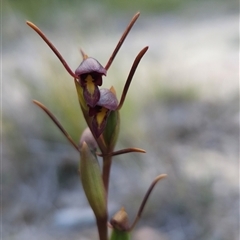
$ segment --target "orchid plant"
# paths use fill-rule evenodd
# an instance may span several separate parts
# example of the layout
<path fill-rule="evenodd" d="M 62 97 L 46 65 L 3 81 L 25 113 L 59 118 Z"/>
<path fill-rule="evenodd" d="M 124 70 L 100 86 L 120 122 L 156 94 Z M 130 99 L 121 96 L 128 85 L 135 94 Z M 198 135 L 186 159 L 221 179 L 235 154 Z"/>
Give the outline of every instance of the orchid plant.
<path fill-rule="evenodd" d="M 117 141 L 120 128 L 120 110 L 123 105 L 130 85 L 135 72 L 140 61 L 148 49 L 148 47 L 144 47 L 135 58 L 123 89 L 120 101 L 118 101 L 114 87 L 109 89 L 101 88 L 103 76 L 105 76 L 127 35 L 138 18 L 141 13 L 136 13 L 132 19 L 124 32 L 107 63 L 104 68 L 95 58 L 89 57 L 81 50 L 83 60 L 74 73 L 70 68 L 60 53 L 37 26 L 28 21 L 26 22 L 46 43 L 56 55 L 70 75 L 74 80 L 81 110 L 87 124 L 87 127 L 82 134 L 78 145 L 74 141 L 57 119 L 47 107 L 35 100 L 32 101 L 45 112 L 61 131 L 71 144 L 80 153 L 79 173 L 82 184 L 87 200 L 95 215 L 99 238 L 101 240 L 125 240 L 130 239 L 130 233 L 135 226 L 141 216 L 145 205 L 154 187 L 158 181 L 166 177 L 166 174 L 161 174 L 154 179 L 146 193 L 143 199 L 134 222 L 129 225 L 127 213 L 123 207 L 109 220 L 108 211 L 108 199 L 110 175 L 112 160 L 114 156 L 131 152 L 145 153 L 144 149 L 136 148 L 129 148 L 115 151 L 115 146 Z M 99 164 L 99 158 L 102 158 L 102 170 Z M 108 234 L 108 228 L 112 228 L 111 235 Z"/>

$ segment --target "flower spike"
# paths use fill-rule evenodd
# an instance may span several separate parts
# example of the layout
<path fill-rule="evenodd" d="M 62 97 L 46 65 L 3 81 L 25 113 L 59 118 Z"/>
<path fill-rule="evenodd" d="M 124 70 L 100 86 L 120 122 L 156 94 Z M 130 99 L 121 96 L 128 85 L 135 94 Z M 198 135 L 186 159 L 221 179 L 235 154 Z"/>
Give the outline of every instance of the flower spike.
<path fill-rule="evenodd" d="M 122 94 L 119 103 L 116 94 L 116 90 L 112 87 L 109 89 L 104 88 L 100 89 L 102 85 L 103 79 L 114 60 L 118 52 L 133 26 L 141 13 L 137 12 L 133 17 L 123 33 L 105 67 L 103 67 L 96 59 L 89 57 L 81 48 L 80 51 L 83 59 L 77 69 L 73 72 L 60 53 L 39 28 L 29 21 L 25 22 L 40 36 L 56 55 L 68 73 L 73 77 L 81 110 L 88 126 L 82 134 L 78 146 L 73 140 L 54 115 L 42 104 L 34 99 L 33 102 L 47 114 L 60 130 L 76 150 L 80 153 L 79 172 L 84 192 L 91 207 L 95 215 L 99 236 L 99 240 L 107 240 L 109 235 L 107 227 L 108 215 L 108 194 L 112 157 L 118 155 L 132 152 L 145 153 L 145 150 L 138 148 L 128 148 L 114 151 L 120 129 L 120 110 L 125 100 L 127 93 L 136 70 L 142 58 L 148 49 L 148 46 L 142 49 L 135 58 L 122 91 Z M 167 176 L 165 173 L 155 178 L 149 187 L 143 199 L 135 219 L 132 225 L 129 224 L 127 213 L 123 207 L 114 215 L 109 224 L 112 230 L 111 240 L 130 240 L 130 234 L 140 218 L 150 195 L 155 186 L 159 181 Z M 103 158 L 101 166 L 98 161 L 99 156 Z"/>
<path fill-rule="evenodd" d="M 51 49 L 55 54 L 61 62 L 69 74 L 74 78 L 78 78 L 78 76 L 72 72 L 72 71 L 60 53 L 55 47 L 48 39 L 45 35 L 36 25 L 29 21 L 26 21 L 26 24 L 32 28 L 35 32 L 39 34 L 39 35 Z"/>

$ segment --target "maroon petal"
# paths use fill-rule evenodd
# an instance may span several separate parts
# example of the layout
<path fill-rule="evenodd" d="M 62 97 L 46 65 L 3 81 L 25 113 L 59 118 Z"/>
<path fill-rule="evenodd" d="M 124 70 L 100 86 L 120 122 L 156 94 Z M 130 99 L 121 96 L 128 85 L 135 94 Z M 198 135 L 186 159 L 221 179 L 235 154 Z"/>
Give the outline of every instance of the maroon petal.
<path fill-rule="evenodd" d="M 104 89 L 100 89 L 100 98 L 98 102 L 97 103 L 98 106 L 102 106 L 110 110 L 116 110 L 116 109 L 118 105 L 118 101 L 115 94 L 111 91 L 109 89 L 103 88 Z"/>
<path fill-rule="evenodd" d="M 93 92 L 89 92 L 86 86 L 83 90 L 83 95 L 86 102 L 90 107 L 95 107 L 100 98 L 100 94 L 99 90 L 97 86 L 94 86 L 94 90 Z"/>
<path fill-rule="evenodd" d="M 81 76 L 83 74 L 91 73 L 95 72 L 101 75 L 106 75 L 107 71 L 106 70 L 96 59 L 89 57 L 85 59 L 84 59 L 76 70 L 75 73 L 76 75 Z"/>

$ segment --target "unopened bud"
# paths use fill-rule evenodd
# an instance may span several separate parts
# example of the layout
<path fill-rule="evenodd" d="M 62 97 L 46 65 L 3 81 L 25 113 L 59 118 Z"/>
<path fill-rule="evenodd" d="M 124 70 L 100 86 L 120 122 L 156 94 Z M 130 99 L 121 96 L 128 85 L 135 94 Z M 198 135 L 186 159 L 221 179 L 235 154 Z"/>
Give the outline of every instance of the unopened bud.
<path fill-rule="evenodd" d="M 98 146 L 96 141 L 90 129 L 87 127 L 83 132 L 80 139 L 79 144 L 80 149 L 84 141 L 85 142 L 86 142 L 91 151 L 96 152 L 97 148 L 97 146 Z"/>
<path fill-rule="evenodd" d="M 125 210 L 123 206 L 112 218 L 110 222 L 113 228 L 120 231 L 127 231 L 129 228 L 129 224 L 127 212 Z"/>

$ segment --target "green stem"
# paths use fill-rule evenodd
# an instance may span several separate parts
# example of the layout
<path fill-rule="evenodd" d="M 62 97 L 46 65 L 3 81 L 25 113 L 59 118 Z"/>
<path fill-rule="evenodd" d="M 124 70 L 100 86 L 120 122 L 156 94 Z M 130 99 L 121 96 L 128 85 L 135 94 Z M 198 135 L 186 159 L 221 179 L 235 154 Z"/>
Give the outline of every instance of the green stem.
<path fill-rule="evenodd" d="M 119 231 L 115 229 L 113 229 L 111 236 L 111 240 L 130 240 L 130 232 L 126 231 Z"/>
<path fill-rule="evenodd" d="M 108 200 L 108 191 L 109 183 L 110 173 L 112 160 L 112 156 L 110 155 L 108 155 L 103 157 L 103 171 L 102 173 L 103 177 L 103 181 L 106 192 L 106 197 Z"/>

